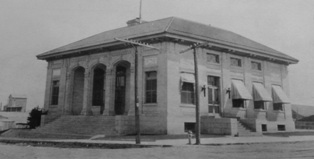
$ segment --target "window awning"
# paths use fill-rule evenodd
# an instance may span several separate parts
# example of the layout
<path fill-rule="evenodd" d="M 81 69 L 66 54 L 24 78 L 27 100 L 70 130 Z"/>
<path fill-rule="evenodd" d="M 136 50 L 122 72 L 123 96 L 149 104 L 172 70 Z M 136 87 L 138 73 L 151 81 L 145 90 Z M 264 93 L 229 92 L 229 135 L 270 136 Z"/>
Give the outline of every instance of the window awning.
<path fill-rule="evenodd" d="M 277 86 L 273 85 L 272 87 L 273 103 L 290 103 L 290 101 L 285 92 L 284 92 L 280 86 Z"/>
<path fill-rule="evenodd" d="M 194 74 L 188 73 L 181 73 L 181 80 L 182 82 L 195 83 L 195 79 Z"/>
<path fill-rule="evenodd" d="M 253 83 L 253 91 L 254 101 L 272 101 L 272 97 L 270 95 L 261 83 Z"/>
<path fill-rule="evenodd" d="M 232 98 L 235 99 L 252 99 L 252 97 L 248 90 L 247 89 L 242 81 L 238 80 L 232 80 Z"/>

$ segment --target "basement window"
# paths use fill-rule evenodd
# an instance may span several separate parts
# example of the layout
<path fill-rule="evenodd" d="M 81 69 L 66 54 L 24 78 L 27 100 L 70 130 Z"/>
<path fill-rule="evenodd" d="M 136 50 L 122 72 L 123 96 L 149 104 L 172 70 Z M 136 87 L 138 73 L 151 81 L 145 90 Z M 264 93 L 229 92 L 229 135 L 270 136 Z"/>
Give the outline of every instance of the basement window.
<path fill-rule="evenodd" d="M 285 125 L 277 125 L 278 132 L 279 131 L 285 131 L 286 130 Z"/>
<path fill-rule="evenodd" d="M 266 124 L 262 124 L 261 127 L 263 132 L 266 132 L 267 130 L 267 125 Z"/>
<path fill-rule="evenodd" d="M 184 124 L 184 128 L 185 132 L 189 131 L 189 130 L 193 132 L 194 134 L 195 132 L 195 127 L 196 129 L 195 125 L 197 124 L 190 122 L 185 122 Z"/>

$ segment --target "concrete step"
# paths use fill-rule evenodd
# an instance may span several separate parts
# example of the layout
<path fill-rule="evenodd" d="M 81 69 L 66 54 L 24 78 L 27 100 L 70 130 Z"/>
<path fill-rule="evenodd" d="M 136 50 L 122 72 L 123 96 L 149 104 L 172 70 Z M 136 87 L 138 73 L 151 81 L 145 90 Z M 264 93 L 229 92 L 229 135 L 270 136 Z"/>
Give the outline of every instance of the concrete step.
<path fill-rule="evenodd" d="M 45 125 L 34 130 L 33 129 L 34 133 L 40 133 L 61 134 L 69 134 L 88 135 L 97 135 L 101 134 L 109 136 L 113 136 L 118 134 L 117 133 L 115 129 L 115 117 L 113 116 L 62 116 L 60 117 L 54 121 Z"/>
<path fill-rule="evenodd" d="M 259 136 L 262 135 L 253 131 L 249 128 L 247 127 L 239 121 L 238 122 L 238 136 L 243 136 L 241 137 L 246 136 Z"/>

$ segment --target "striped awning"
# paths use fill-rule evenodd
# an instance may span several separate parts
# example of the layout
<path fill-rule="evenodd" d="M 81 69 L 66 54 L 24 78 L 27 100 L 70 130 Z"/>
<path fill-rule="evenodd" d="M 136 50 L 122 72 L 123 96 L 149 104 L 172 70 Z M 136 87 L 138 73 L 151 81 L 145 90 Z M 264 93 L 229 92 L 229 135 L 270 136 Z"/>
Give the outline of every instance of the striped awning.
<path fill-rule="evenodd" d="M 265 88 L 261 83 L 253 83 L 253 93 L 254 101 L 268 101 L 268 102 L 272 101 L 272 98 Z"/>
<path fill-rule="evenodd" d="M 235 99 L 252 99 L 252 96 L 251 95 L 245 86 L 243 82 L 244 81 L 238 80 L 232 80 L 232 98 Z"/>
<path fill-rule="evenodd" d="M 290 101 L 286 94 L 282 89 L 280 86 L 273 85 L 272 88 L 273 103 L 290 103 Z"/>

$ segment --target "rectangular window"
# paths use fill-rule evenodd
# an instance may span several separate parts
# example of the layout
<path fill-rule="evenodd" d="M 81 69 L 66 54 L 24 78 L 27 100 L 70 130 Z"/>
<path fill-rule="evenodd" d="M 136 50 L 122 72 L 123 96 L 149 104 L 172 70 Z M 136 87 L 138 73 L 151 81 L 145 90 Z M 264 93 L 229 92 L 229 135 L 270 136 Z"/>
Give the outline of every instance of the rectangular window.
<path fill-rule="evenodd" d="M 56 80 L 52 82 L 52 92 L 51 105 L 58 105 L 59 90 L 59 80 Z"/>
<path fill-rule="evenodd" d="M 241 59 L 232 57 L 230 58 L 231 66 L 242 67 L 242 63 Z"/>
<path fill-rule="evenodd" d="M 219 77 L 209 76 L 207 77 L 208 93 L 208 99 L 209 113 L 219 113 L 220 96 L 219 85 Z"/>
<path fill-rule="evenodd" d="M 277 125 L 278 132 L 279 131 L 285 131 L 286 130 L 285 125 Z"/>
<path fill-rule="evenodd" d="M 194 104 L 194 85 L 193 83 L 183 82 L 181 90 L 181 103 L 188 104 Z"/>
<path fill-rule="evenodd" d="M 233 104 L 233 107 L 238 108 L 244 108 L 244 106 L 245 100 L 243 99 L 234 99 L 232 100 Z"/>
<path fill-rule="evenodd" d="M 149 71 L 151 72 L 146 72 L 146 84 L 145 99 L 146 97 L 145 102 L 148 103 L 157 103 L 157 72 L 155 71 Z"/>
<path fill-rule="evenodd" d="M 195 123 L 187 122 L 184 123 L 184 128 L 185 132 L 189 131 L 193 131 L 191 132 L 195 133 Z"/>
<path fill-rule="evenodd" d="M 283 111 L 283 104 L 281 103 L 273 103 L 273 110 L 279 111 Z"/>
<path fill-rule="evenodd" d="M 267 131 L 267 125 L 265 124 L 263 124 L 261 125 L 262 129 L 263 132 Z"/>
<path fill-rule="evenodd" d="M 207 62 L 214 63 L 220 63 L 219 59 L 219 55 L 215 54 L 207 53 Z"/>
<path fill-rule="evenodd" d="M 254 101 L 254 109 L 259 109 L 264 110 L 265 109 L 264 104 L 265 106 L 265 102 L 263 101 Z"/>
<path fill-rule="evenodd" d="M 262 66 L 260 62 L 258 62 L 252 61 L 251 63 L 251 67 L 253 70 L 257 70 L 261 71 L 262 70 Z"/>

